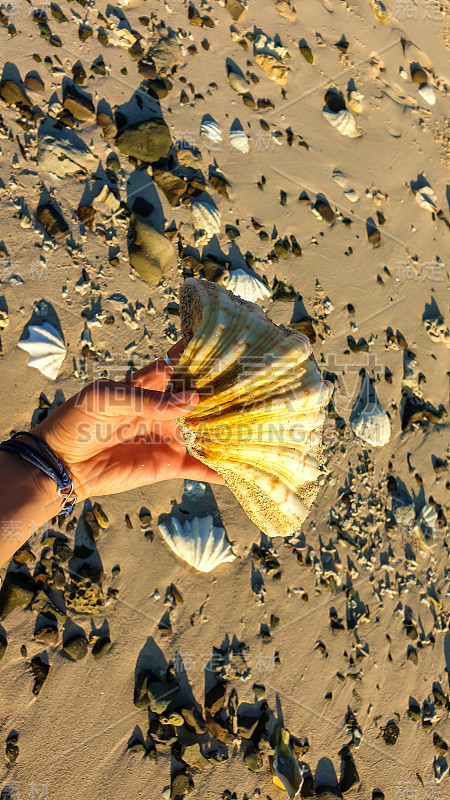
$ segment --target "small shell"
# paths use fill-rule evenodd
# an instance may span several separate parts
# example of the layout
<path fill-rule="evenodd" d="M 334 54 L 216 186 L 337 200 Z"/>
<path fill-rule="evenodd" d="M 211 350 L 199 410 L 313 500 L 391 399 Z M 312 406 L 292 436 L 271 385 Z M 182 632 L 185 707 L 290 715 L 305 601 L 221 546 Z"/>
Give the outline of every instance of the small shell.
<path fill-rule="evenodd" d="M 436 99 L 435 94 L 433 89 L 427 82 L 419 86 L 418 92 L 427 103 L 431 105 L 435 105 Z"/>
<path fill-rule="evenodd" d="M 384 4 L 381 0 L 369 0 L 370 4 L 377 19 L 384 24 L 387 24 L 389 17 L 389 12 Z"/>
<path fill-rule="evenodd" d="M 227 78 L 228 82 L 232 89 L 239 94 L 244 94 L 248 92 L 249 88 L 249 84 L 247 80 L 240 74 L 233 71 L 229 71 Z"/>
<path fill-rule="evenodd" d="M 433 212 L 437 212 L 437 197 L 436 195 L 430 186 L 423 186 L 415 192 L 415 198 L 420 207 L 428 211 Z"/>
<path fill-rule="evenodd" d="M 64 343 L 59 334 L 51 324 L 45 322 L 40 326 L 28 326 L 29 338 L 18 342 L 18 347 L 28 352 L 30 355 L 28 366 L 36 368 L 46 377 L 52 380 L 55 380 L 66 354 L 66 349 Z"/>
<path fill-rule="evenodd" d="M 365 373 L 362 383 L 360 394 L 350 416 L 350 424 L 356 436 L 365 442 L 375 447 L 380 447 L 385 445 L 389 441 L 391 432 L 389 417 L 379 404 L 375 390 L 370 381 L 368 373 Z"/>
<path fill-rule="evenodd" d="M 364 99 L 364 95 L 356 91 L 352 90 L 349 94 L 347 103 L 349 107 L 354 113 L 359 114 L 363 112 L 363 107 L 362 100 Z"/>
<path fill-rule="evenodd" d="M 221 283 L 229 290 L 243 299 L 248 301 L 255 302 L 260 299 L 264 299 L 271 296 L 271 291 L 267 285 L 255 274 L 249 273 L 242 269 L 238 268 L 230 272 Z"/>
<path fill-rule="evenodd" d="M 191 212 L 196 231 L 196 238 L 199 243 L 206 243 L 215 235 L 220 234 L 221 220 L 221 216 L 216 206 L 211 198 L 205 193 L 199 197 L 203 199 L 197 199 L 191 203 Z"/>
<path fill-rule="evenodd" d="M 159 524 L 159 530 L 164 539 L 174 553 L 198 571 L 206 573 L 210 572 L 222 563 L 234 561 L 235 557 L 223 528 L 214 526 L 212 515 L 201 518 L 195 516 L 189 523 L 188 519 L 182 523 L 174 516 L 170 516 L 170 528 L 164 523 Z"/>
<path fill-rule="evenodd" d="M 341 135 L 351 138 L 356 138 L 361 136 L 361 132 L 358 128 L 354 118 L 347 108 L 336 113 L 332 112 L 326 104 L 322 111 L 324 117 L 328 120 L 330 124 L 338 130 Z"/>
<path fill-rule="evenodd" d="M 249 152 L 249 138 L 242 128 L 237 127 L 234 123 L 229 134 L 231 147 L 245 154 Z"/>
<path fill-rule="evenodd" d="M 220 127 L 210 115 L 205 115 L 202 120 L 200 127 L 200 135 L 205 137 L 214 143 L 218 143 L 222 142 L 222 135 Z"/>
<path fill-rule="evenodd" d="M 107 516 L 101 506 L 96 506 L 93 510 L 94 517 L 99 527 L 103 529 L 108 529 L 109 525 L 109 521 Z"/>

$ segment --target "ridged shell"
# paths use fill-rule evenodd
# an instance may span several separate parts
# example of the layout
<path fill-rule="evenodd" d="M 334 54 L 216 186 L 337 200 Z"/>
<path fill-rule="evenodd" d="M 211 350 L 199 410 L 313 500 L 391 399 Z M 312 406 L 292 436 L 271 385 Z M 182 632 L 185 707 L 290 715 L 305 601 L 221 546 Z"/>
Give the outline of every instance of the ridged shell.
<path fill-rule="evenodd" d="M 270 321 L 259 307 L 241 299 L 217 284 L 188 278 L 180 290 L 180 311 L 183 340 L 186 347 L 173 373 L 171 384 L 173 390 L 195 387 L 200 395 L 200 403 L 180 423 L 189 452 L 222 474 L 249 517 L 268 535 L 290 535 L 301 527 L 317 494 L 320 469 L 318 461 L 325 407 L 332 394 L 332 385 L 321 380 L 307 337 L 294 331 L 285 332 Z"/>
<path fill-rule="evenodd" d="M 170 528 L 164 523 L 159 524 L 159 531 L 170 548 L 174 553 L 199 572 L 208 573 L 224 562 L 232 562 L 235 558 L 224 529 L 213 525 L 212 515 L 201 518 L 195 516 L 189 523 L 188 519 L 182 523 L 173 515 L 170 519 Z"/>
<path fill-rule="evenodd" d="M 230 145 L 235 149 L 245 154 L 249 152 L 249 138 L 245 132 L 241 128 L 240 130 L 235 128 L 235 129 L 230 130 Z"/>
<path fill-rule="evenodd" d="M 368 373 L 365 373 L 362 383 L 360 394 L 353 410 L 350 416 L 350 424 L 356 436 L 365 442 L 375 447 L 380 447 L 385 445 L 390 439 L 391 430 L 389 417 L 379 404 L 376 393 L 370 382 Z"/>
<path fill-rule="evenodd" d="M 199 243 L 207 242 L 215 235 L 219 235 L 221 224 L 221 216 L 216 206 L 211 198 L 207 194 L 200 199 L 193 201 L 191 205 L 191 212 L 196 231 L 196 238 Z"/>
<path fill-rule="evenodd" d="M 351 113 L 346 108 L 336 113 L 331 111 L 326 104 L 323 109 L 322 113 L 332 126 L 336 128 L 343 136 L 354 138 L 361 136 L 361 133 L 358 128 L 355 120 Z"/>
<path fill-rule="evenodd" d="M 427 103 L 431 105 L 435 105 L 436 99 L 435 94 L 433 89 L 428 83 L 424 83 L 419 87 L 418 92 Z"/>
<path fill-rule="evenodd" d="M 242 269 L 238 268 L 230 272 L 222 282 L 222 285 L 234 294 L 247 301 L 255 302 L 260 299 L 264 299 L 271 296 L 271 292 L 269 288 L 257 275 L 249 273 Z"/>
<path fill-rule="evenodd" d="M 18 347 L 28 352 L 30 356 L 28 366 L 38 369 L 45 376 L 52 380 L 55 380 L 66 354 L 66 349 L 64 343 L 59 334 L 51 324 L 45 322 L 40 326 L 28 326 L 29 338 L 18 342 Z"/>
<path fill-rule="evenodd" d="M 210 115 L 206 115 L 202 120 L 200 127 L 200 135 L 204 136 L 214 143 L 218 143 L 222 142 L 222 135 L 220 127 Z"/>

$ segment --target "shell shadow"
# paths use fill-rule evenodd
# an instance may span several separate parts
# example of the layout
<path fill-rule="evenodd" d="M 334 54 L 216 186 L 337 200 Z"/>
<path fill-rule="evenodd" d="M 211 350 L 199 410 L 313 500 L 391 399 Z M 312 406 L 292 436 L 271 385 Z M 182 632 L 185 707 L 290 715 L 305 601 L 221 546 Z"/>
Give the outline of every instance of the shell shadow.
<path fill-rule="evenodd" d="M 27 339 L 29 336 L 29 327 L 33 325 L 36 326 L 41 326 L 43 322 L 47 322 L 55 328 L 63 341 L 65 341 L 62 327 L 55 309 L 51 303 L 42 298 L 42 299 L 36 302 L 31 317 L 25 325 L 19 338 L 19 340 Z"/>
<path fill-rule="evenodd" d="M 314 779 L 316 794 L 325 793 L 326 789 L 332 794 L 336 794 L 336 796 L 340 796 L 340 792 L 338 788 L 338 781 L 334 767 L 330 759 L 326 757 L 321 757 L 316 768 Z"/>
<path fill-rule="evenodd" d="M 184 482 L 184 488 L 182 497 L 180 503 L 174 503 L 170 514 L 161 514 L 158 520 L 158 524 L 162 523 L 169 524 L 170 517 L 174 516 L 182 523 L 187 520 L 191 521 L 193 517 L 204 517 L 208 515 L 212 516 L 214 525 L 220 527 L 224 528 L 218 506 L 210 484 L 186 479 Z"/>
<path fill-rule="evenodd" d="M 432 296 L 427 304 L 426 302 L 424 312 L 422 316 L 422 322 L 425 322 L 426 320 L 443 319 L 443 317 L 435 300 Z"/>

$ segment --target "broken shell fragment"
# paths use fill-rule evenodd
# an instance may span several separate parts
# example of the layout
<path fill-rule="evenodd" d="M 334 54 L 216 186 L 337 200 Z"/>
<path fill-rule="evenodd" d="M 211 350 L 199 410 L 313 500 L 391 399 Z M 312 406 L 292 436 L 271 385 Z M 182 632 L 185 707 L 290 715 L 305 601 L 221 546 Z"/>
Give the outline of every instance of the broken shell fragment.
<path fill-rule="evenodd" d="M 417 202 L 420 207 L 431 212 L 437 212 L 437 197 L 435 193 L 429 185 L 425 185 L 415 191 L 415 198 Z"/>
<path fill-rule="evenodd" d="M 161 534 L 172 551 L 196 570 L 207 573 L 213 570 L 222 563 L 234 561 L 235 557 L 223 528 L 214 526 L 212 515 L 201 518 L 195 516 L 189 523 L 188 519 L 182 523 L 174 516 L 170 517 L 169 526 L 161 522 L 158 527 Z"/>
<path fill-rule="evenodd" d="M 189 453 L 219 472 L 248 515 L 266 534 L 288 536 L 301 527 L 318 492 L 318 478 L 321 472 L 318 459 L 325 408 L 332 394 L 332 384 L 321 380 L 307 336 L 275 326 L 258 306 L 237 297 L 222 287 L 206 281 L 187 279 L 180 290 L 180 312 L 182 333 L 185 349 L 172 375 L 171 391 L 195 387 L 200 394 L 200 401 L 194 410 L 179 421 Z"/>

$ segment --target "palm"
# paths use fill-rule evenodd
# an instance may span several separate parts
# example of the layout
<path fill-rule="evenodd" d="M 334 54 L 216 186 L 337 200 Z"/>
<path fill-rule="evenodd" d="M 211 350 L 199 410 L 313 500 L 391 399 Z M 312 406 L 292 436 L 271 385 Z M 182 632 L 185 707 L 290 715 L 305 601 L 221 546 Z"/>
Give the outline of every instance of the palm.
<path fill-rule="evenodd" d="M 170 478 L 184 477 L 211 482 L 224 482 L 214 471 L 187 453 L 176 419 L 186 412 L 186 406 L 165 412 L 163 400 L 167 395 L 155 395 L 165 390 L 171 373 L 170 368 L 160 361 L 134 374 L 126 383 L 128 393 L 130 386 L 154 392 L 153 411 L 134 397 L 132 403 L 116 399 L 124 384 L 105 381 L 96 382 L 59 408 L 38 426 L 37 432 L 44 436 L 49 447 L 63 458 L 73 478 L 78 498 L 83 499 L 92 495 L 112 494 Z M 179 353 L 179 347 L 173 350 Z"/>

